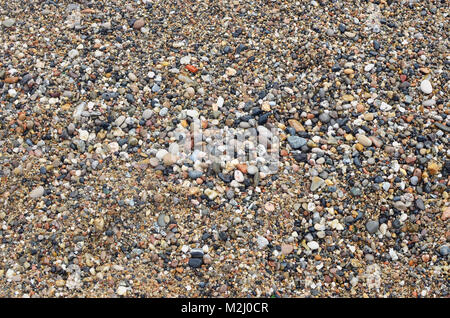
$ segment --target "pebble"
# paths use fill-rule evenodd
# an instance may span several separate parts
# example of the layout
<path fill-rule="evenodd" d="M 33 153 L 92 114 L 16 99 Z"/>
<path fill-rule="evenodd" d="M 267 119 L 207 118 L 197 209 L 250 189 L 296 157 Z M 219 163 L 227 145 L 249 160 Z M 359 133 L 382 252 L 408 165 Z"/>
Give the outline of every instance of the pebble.
<path fill-rule="evenodd" d="M 420 87 L 421 91 L 425 94 L 431 94 L 433 89 L 432 88 L 431 82 L 428 80 L 423 80 L 420 85 Z"/>
<path fill-rule="evenodd" d="M 142 28 L 145 24 L 145 23 L 144 19 L 138 19 L 134 22 L 133 27 L 133 28 L 138 30 Z"/>
<path fill-rule="evenodd" d="M 372 140 L 366 136 L 361 134 L 359 134 L 355 137 L 357 137 L 358 142 L 362 144 L 362 145 L 366 147 L 370 147 L 372 144 Z"/>
<path fill-rule="evenodd" d="M 311 241 L 307 243 L 307 245 L 311 250 L 315 250 L 319 249 L 319 244 L 315 241 Z"/>
<path fill-rule="evenodd" d="M 127 293 L 128 289 L 124 286 L 119 286 L 117 289 L 116 294 L 117 292 L 117 295 L 121 296 L 125 296 Z"/>
<path fill-rule="evenodd" d="M 366 228 L 369 233 L 372 234 L 376 233 L 379 227 L 379 222 L 377 221 L 371 220 L 366 223 Z"/>
<path fill-rule="evenodd" d="M 31 191 L 29 195 L 30 195 L 30 197 L 34 199 L 42 197 L 44 194 L 44 188 L 41 186 L 39 186 L 37 187 Z"/>
<path fill-rule="evenodd" d="M 234 178 L 236 181 L 241 183 L 242 182 L 245 180 L 244 176 L 242 172 L 238 170 L 235 170 L 234 174 Z"/>
<path fill-rule="evenodd" d="M 247 169 L 248 174 L 253 175 L 254 175 L 258 172 L 258 168 L 257 167 L 253 165 L 249 165 Z"/>
<path fill-rule="evenodd" d="M 375 66 L 374 64 L 370 63 L 368 64 L 364 67 L 364 71 L 366 72 L 370 72 Z"/>
<path fill-rule="evenodd" d="M 319 177 L 316 176 L 312 178 L 312 181 L 310 189 L 313 192 L 320 188 L 321 186 L 325 184 L 325 181 Z"/>
<path fill-rule="evenodd" d="M 257 239 L 257 244 L 259 249 L 264 249 L 269 243 L 269 241 L 265 238 L 261 236 L 260 235 Z"/>
<path fill-rule="evenodd" d="M 5 27 L 9 28 L 13 26 L 14 26 L 14 25 L 16 22 L 16 20 L 12 18 L 8 18 L 10 19 L 3 20 L 2 25 Z"/>
<path fill-rule="evenodd" d="M 147 109 L 143 112 L 142 116 L 144 120 L 147 120 L 151 118 L 153 114 L 153 111 L 151 109 Z"/>

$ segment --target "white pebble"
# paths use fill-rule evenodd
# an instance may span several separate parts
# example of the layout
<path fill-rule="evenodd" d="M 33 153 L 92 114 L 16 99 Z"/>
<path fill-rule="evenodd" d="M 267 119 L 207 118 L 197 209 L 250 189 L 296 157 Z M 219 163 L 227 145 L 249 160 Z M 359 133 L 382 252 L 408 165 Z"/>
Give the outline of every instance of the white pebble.
<path fill-rule="evenodd" d="M 424 80 L 421 82 L 420 89 L 421 89 L 423 93 L 427 94 L 431 94 L 432 92 L 432 86 L 430 81 L 428 80 Z"/>

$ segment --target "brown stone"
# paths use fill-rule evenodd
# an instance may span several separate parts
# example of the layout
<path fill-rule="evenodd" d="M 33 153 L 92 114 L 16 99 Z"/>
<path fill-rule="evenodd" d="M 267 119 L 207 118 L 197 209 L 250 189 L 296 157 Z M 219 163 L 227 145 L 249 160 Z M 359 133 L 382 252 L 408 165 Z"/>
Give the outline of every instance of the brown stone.
<path fill-rule="evenodd" d="M 291 253 L 293 251 L 294 247 L 292 245 L 288 244 L 282 244 L 281 247 L 281 251 L 283 255 L 287 255 Z"/>
<path fill-rule="evenodd" d="M 13 84 L 18 82 L 19 81 L 19 77 L 9 77 L 5 78 L 4 82 L 9 84 Z"/>
<path fill-rule="evenodd" d="M 289 119 L 291 120 L 288 120 L 289 125 L 293 127 L 294 128 L 296 132 L 303 131 L 305 131 L 305 129 L 301 123 L 297 120 L 293 119 Z"/>
<path fill-rule="evenodd" d="M 133 28 L 138 30 L 142 28 L 145 24 L 145 21 L 143 19 L 139 19 L 135 21 L 133 25 Z"/>

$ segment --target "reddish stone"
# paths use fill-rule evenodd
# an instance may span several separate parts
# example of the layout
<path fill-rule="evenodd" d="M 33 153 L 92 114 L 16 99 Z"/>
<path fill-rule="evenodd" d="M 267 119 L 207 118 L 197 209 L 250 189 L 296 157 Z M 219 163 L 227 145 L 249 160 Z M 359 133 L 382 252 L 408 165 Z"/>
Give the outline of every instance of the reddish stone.
<path fill-rule="evenodd" d="M 193 73 L 194 73 L 198 72 L 198 68 L 194 67 L 196 66 L 190 65 L 186 65 L 186 69 Z"/>

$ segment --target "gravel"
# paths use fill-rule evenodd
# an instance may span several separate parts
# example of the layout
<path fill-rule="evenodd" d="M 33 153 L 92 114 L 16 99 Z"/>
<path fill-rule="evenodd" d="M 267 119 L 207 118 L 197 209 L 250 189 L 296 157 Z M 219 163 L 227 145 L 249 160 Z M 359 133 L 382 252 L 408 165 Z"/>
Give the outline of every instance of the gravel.
<path fill-rule="evenodd" d="M 444 1 L 279 1 L 192 1 L 30 1 L 7 1 L 0 8 L 0 207 L 0 297 L 435 297 L 448 297 L 449 217 L 449 64 L 447 31 L 449 8 Z"/>

